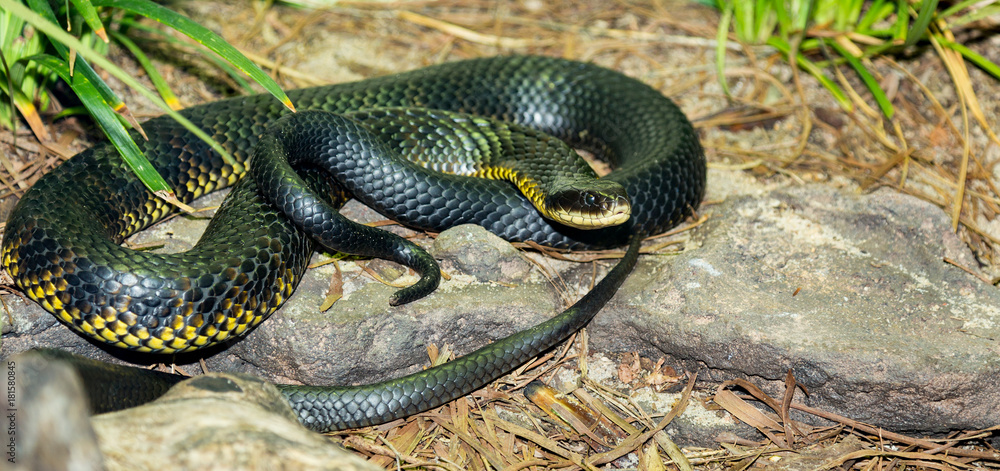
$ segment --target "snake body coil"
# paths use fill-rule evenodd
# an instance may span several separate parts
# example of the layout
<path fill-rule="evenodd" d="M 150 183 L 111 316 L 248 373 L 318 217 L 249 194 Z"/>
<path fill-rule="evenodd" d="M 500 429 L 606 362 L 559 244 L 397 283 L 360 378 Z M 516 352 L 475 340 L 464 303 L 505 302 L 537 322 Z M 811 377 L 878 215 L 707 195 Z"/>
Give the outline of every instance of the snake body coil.
<path fill-rule="evenodd" d="M 160 117 L 143 124 L 150 140 L 137 139 L 143 152 L 184 202 L 240 181 L 194 249 L 177 255 L 136 252 L 119 246 L 125 237 L 163 218 L 173 210 L 147 191 L 123 165 L 113 147 L 103 144 L 81 153 L 47 174 L 21 199 L 8 221 L 2 248 L 2 264 L 22 290 L 72 329 L 109 344 L 141 351 L 170 352 L 196 349 L 238 336 L 265 319 L 295 290 L 314 243 L 258 196 L 255 179 L 241 179 L 244 164 L 268 125 L 287 112 L 269 96 L 250 96 L 193 107 L 181 112 L 234 155 L 240 164 L 231 167 L 172 120 Z M 702 198 L 705 180 L 704 156 L 690 123 L 672 102 L 641 82 L 593 65 L 542 57 L 517 56 L 457 62 L 360 82 L 289 92 L 298 109 L 343 112 L 389 107 L 438 109 L 492 117 L 534 128 L 595 152 L 617 168 L 605 178 L 620 183 L 631 198 L 632 218 L 621 226 L 589 231 L 571 228 L 542 217 L 525 197 L 507 182 L 452 178 L 433 180 L 404 169 L 400 173 L 375 175 L 361 172 L 344 184 L 353 197 L 404 224 L 436 232 L 461 223 L 476 223 L 511 241 L 529 241 L 557 247 L 603 247 L 624 244 L 632 233 L 658 233 L 683 219 Z M 577 329 L 613 294 L 633 264 L 638 243 L 633 243 L 629 255 L 592 293 L 557 318 L 562 323 L 503 340 L 469 356 L 461 368 L 400 383 L 403 392 L 389 393 L 391 384 L 382 384 L 345 403 L 348 410 L 359 410 L 358 403 L 403 394 L 405 405 L 378 403 L 360 419 L 330 419 L 331 397 L 312 389 L 287 394 L 306 422 L 320 430 L 380 421 L 400 412 L 433 406 L 433 401 L 414 400 L 415 395 L 442 401 L 508 368 L 530 351 L 556 343 L 570 325 Z M 311 186 L 326 193 L 336 191 L 318 178 Z M 383 243 L 378 235 L 357 243 Z"/>

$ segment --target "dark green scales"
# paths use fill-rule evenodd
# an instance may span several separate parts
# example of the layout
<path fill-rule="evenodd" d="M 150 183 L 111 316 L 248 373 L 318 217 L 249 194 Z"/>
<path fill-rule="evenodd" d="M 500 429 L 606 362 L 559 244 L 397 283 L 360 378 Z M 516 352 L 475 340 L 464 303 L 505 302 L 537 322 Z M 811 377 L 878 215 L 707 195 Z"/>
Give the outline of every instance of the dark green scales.
<path fill-rule="evenodd" d="M 169 118 L 158 118 L 143 124 L 150 140 L 138 142 L 146 155 L 184 202 L 239 182 L 194 249 L 177 255 L 136 252 L 120 246 L 123 238 L 165 217 L 172 209 L 150 194 L 125 168 L 112 145 L 101 145 L 79 154 L 45 176 L 21 199 L 7 223 L 1 261 L 20 288 L 72 329 L 114 346 L 161 353 L 196 349 L 238 336 L 262 322 L 291 294 L 300 279 L 315 242 L 304 230 L 342 251 L 397 260 L 421 272 L 421 282 L 397 292 L 393 302 L 406 302 L 435 289 L 438 274 L 435 261 L 410 243 L 329 213 L 346 193 L 405 225 L 437 232 L 461 223 L 477 223 L 506 239 L 566 248 L 615 246 L 627 243 L 632 234 L 659 233 L 680 221 L 699 203 L 705 187 L 705 160 L 692 125 L 669 99 L 637 80 L 593 65 L 550 58 L 518 56 L 464 61 L 354 83 L 298 90 L 288 94 L 300 110 L 321 110 L 347 114 L 301 112 L 290 115 L 268 95 L 236 98 L 190 108 L 181 112 L 233 154 L 240 164 L 234 169 Z M 621 263 L 576 305 L 545 323 L 498 341 L 453 362 L 399 379 L 362 387 L 280 387 L 305 425 L 316 430 L 329 430 L 381 422 L 425 410 L 471 392 L 555 344 L 585 324 L 615 292 L 634 264 L 639 244 L 635 241 Z M 534 159 L 518 159 L 518 154 L 548 154 L 559 147 L 545 133 L 592 151 L 616 168 L 601 180 L 622 186 L 632 204 L 627 221 L 612 227 L 586 230 L 597 211 L 588 208 L 613 206 L 621 196 L 563 180 L 536 185 L 531 178 Z M 397 157 L 408 149 L 441 146 L 439 157 L 453 143 L 479 149 L 495 147 L 515 149 L 513 160 L 469 172 L 445 158 L 428 166 L 448 172 L 508 178 L 526 190 L 504 181 L 443 175 Z M 111 375 L 117 381 L 86 381 L 94 403 L 103 409 L 123 407 L 122 394 L 134 386 L 153 393 L 178 379 L 124 372 Z M 465 137 L 435 138 L 434 122 L 441 119 L 463 122 Z M 284 156 L 306 169 L 305 179 L 285 174 Z M 314 168 L 321 164 L 336 169 L 336 182 Z M 253 151 L 254 178 L 240 178 Z M 558 223 L 535 208 L 568 214 Z M 509 122 L 506 126 L 474 115 Z M 574 198 L 552 196 L 563 191 Z"/>

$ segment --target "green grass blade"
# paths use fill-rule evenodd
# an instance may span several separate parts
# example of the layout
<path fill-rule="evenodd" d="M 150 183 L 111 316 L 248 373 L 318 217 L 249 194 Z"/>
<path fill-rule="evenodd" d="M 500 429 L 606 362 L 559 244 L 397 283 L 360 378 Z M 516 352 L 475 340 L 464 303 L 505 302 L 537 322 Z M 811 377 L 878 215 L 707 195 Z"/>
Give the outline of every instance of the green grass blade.
<path fill-rule="evenodd" d="M 875 0 L 858 22 L 855 31 L 865 34 L 870 34 L 869 30 L 871 29 L 873 25 L 887 18 L 894 10 L 893 5 L 883 0 Z"/>
<path fill-rule="evenodd" d="M 774 4 L 776 19 L 779 35 L 783 40 L 787 40 L 791 32 L 789 29 L 793 20 L 789 17 L 789 12 L 784 1 L 776 1 Z"/>
<path fill-rule="evenodd" d="M 212 52 L 199 47 L 194 47 L 189 43 L 180 40 L 170 35 L 159 29 L 125 19 L 120 24 L 129 28 L 139 30 L 157 36 L 159 41 L 164 41 L 199 55 L 230 76 L 236 83 L 238 87 L 249 93 L 257 93 L 245 78 L 245 74 L 234 68 L 228 63 Z"/>
<path fill-rule="evenodd" d="M 757 0 L 757 4 L 755 8 L 755 22 L 753 26 L 753 43 L 759 43 L 764 41 L 773 34 L 776 26 L 775 22 L 777 15 L 770 0 Z"/>
<path fill-rule="evenodd" d="M 78 116 L 82 115 L 84 116 L 88 115 L 86 107 L 80 106 L 73 107 L 68 107 L 64 108 L 51 117 L 53 121 L 65 118 L 71 116 Z"/>
<path fill-rule="evenodd" d="M 841 0 L 837 5 L 833 7 L 833 30 L 838 31 L 847 31 L 848 26 L 853 26 L 854 22 L 849 22 L 853 12 L 856 7 L 856 0 Z"/>
<path fill-rule="evenodd" d="M 908 30 L 906 34 L 906 39 L 904 43 L 904 47 L 910 47 L 916 44 L 919 40 L 923 38 L 928 29 L 930 22 L 934 15 L 938 0 L 921 0 L 920 7 L 917 17 Z"/>
<path fill-rule="evenodd" d="M 791 30 L 797 34 L 806 30 L 817 4 L 817 0 L 799 0 L 795 2 L 797 7 L 791 10 L 792 17 L 794 21 Z"/>
<path fill-rule="evenodd" d="M 156 89 L 167 105 L 176 110 L 182 107 L 177 97 L 172 91 L 164 78 L 153 65 L 145 53 L 130 39 L 126 36 L 116 31 L 111 31 L 111 36 L 119 43 L 126 47 L 144 70 Z"/>
<path fill-rule="evenodd" d="M 101 94 L 104 99 L 117 113 L 127 108 L 124 103 L 97 74 L 87 61 L 83 57 L 77 56 L 75 64 L 75 73 L 83 73 Z M 28 0 L 28 4 L 31 9 L 52 23 L 59 24 L 54 12 L 51 8 L 47 0 Z M 62 43 L 58 41 L 49 41 L 63 59 L 69 61 L 69 49 Z"/>
<path fill-rule="evenodd" d="M 105 58 L 91 49 L 74 37 L 64 32 L 59 26 L 44 19 L 15 0 L 0 0 L 0 8 L 7 9 L 25 20 L 43 33 L 50 36 L 55 40 L 63 42 L 68 46 L 75 49 L 82 55 L 149 99 L 196 136 L 206 142 L 230 165 L 240 166 L 228 152 L 195 125 L 165 104 L 158 95 L 147 89 L 135 79 Z"/>
<path fill-rule="evenodd" d="M 121 154 L 129 167 L 151 191 L 172 193 L 172 190 L 145 157 L 120 121 L 117 113 L 106 103 L 101 95 L 89 80 L 81 74 L 70 75 L 67 63 L 61 59 L 50 55 L 39 55 L 31 57 L 34 61 L 59 74 L 62 79 L 67 82 L 98 125 Z"/>
<path fill-rule="evenodd" d="M 809 13 L 803 18 L 799 18 L 804 24 L 810 22 L 813 24 L 825 25 L 832 21 L 832 14 L 828 6 L 829 2 L 825 0 L 811 0 L 805 3 L 809 3 L 808 9 Z M 805 31 L 804 27 L 801 31 Z"/>
<path fill-rule="evenodd" d="M 952 5 L 941 12 L 937 15 L 941 18 L 947 18 L 964 9 L 983 2 L 980 0 L 965 0 Z"/>
<path fill-rule="evenodd" d="M 8 34 L 12 25 L 17 19 L 8 13 L 4 11 L 0 16 L 0 71 L 0 90 L 7 94 L 8 98 L 8 102 L 0 105 L 0 124 L 14 131 L 13 136 L 16 144 L 17 129 L 13 111 L 16 105 L 13 93 L 10 91 L 15 89 L 15 85 L 6 55 L 4 51 L 8 46 L 12 44 L 16 36 Z M 24 24 L 16 26 L 19 28 Z"/>
<path fill-rule="evenodd" d="M 752 9 L 743 1 L 739 0 L 727 1 L 727 5 L 731 11 L 731 22 L 733 30 L 738 40 L 744 42 L 751 42 L 752 38 L 750 33 L 750 29 L 747 25 L 752 22 Z"/>
<path fill-rule="evenodd" d="M 737 0 L 734 2 L 735 8 L 735 14 L 733 20 L 734 29 L 738 32 L 738 37 L 743 41 L 749 43 L 757 43 L 757 26 L 760 20 L 760 11 L 756 8 L 758 7 L 754 0 Z"/>
<path fill-rule="evenodd" d="M 96 35 L 102 39 L 106 43 L 110 42 L 102 22 L 96 10 L 90 1 L 91 0 L 71 0 L 71 3 L 75 6 L 77 11 L 90 28 L 93 30 Z"/>
<path fill-rule="evenodd" d="M 285 106 L 294 111 L 294 107 L 290 100 L 280 87 L 255 64 L 243 55 L 234 47 L 213 32 L 180 14 L 147 0 L 95 0 L 93 5 L 113 7 L 136 13 L 167 25 L 188 36 L 221 56 L 255 80 L 266 90 L 280 100 Z"/>
<path fill-rule="evenodd" d="M 821 69 L 817 65 L 810 61 L 800 54 L 795 55 L 795 61 L 798 66 L 817 79 L 826 88 L 827 88 L 841 106 L 843 108 L 848 111 L 853 110 L 853 105 L 845 93 L 839 86 L 823 73 Z M 787 57 L 791 55 L 790 45 L 786 42 L 776 37 L 772 37 L 767 42 L 767 44 L 777 49 Z"/>
<path fill-rule="evenodd" d="M 864 6 L 864 0 L 854 0 L 850 8 L 847 12 L 846 18 L 844 20 L 843 30 L 856 30 L 856 26 L 861 15 L 862 10 Z"/>
<path fill-rule="evenodd" d="M 943 18 L 947 20 L 947 25 L 946 29 L 955 29 L 975 21 L 981 20 L 1000 15 L 1000 4 L 996 3 L 974 9 L 959 17 L 953 18 L 946 17 L 942 14 L 939 14 L 938 18 Z"/>
<path fill-rule="evenodd" d="M 880 87 L 878 82 L 859 59 L 855 57 L 845 48 L 835 41 L 825 41 L 825 43 L 834 48 L 840 56 L 842 56 L 860 77 L 875 99 L 880 109 L 887 119 L 891 119 L 894 114 L 894 108 L 888 98 Z"/>
<path fill-rule="evenodd" d="M 43 52 L 45 46 L 43 35 L 33 34 L 29 31 L 25 31 L 25 22 L 6 11 L 0 11 L 0 46 L 6 66 L 2 80 L 9 78 L 26 95 L 35 99 L 39 108 L 45 108 L 50 100 L 45 84 L 53 77 L 51 73 L 42 71 L 34 64 L 22 62 L 18 59 Z"/>
<path fill-rule="evenodd" d="M 965 58 L 991 75 L 1000 80 L 1000 66 L 999 66 L 985 57 L 969 49 L 965 46 L 956 42 L 946 41 L 942 41 L 942 45 L 958 52 Z"/>
<path fill-rule="evenodd" d="M 801 41 L 799 45 L 799 51 L 814 51 L 820 47 L 820 40 L 815 38 L 806 38 Z"/>
<path fill-rule="evenodd" d="M 731 95 L 726 79 L 725 73 L 726 44 L 728 37 L 729 26 L 733 16 L 734 8 L 732 2 L 728 2 L 722 13 L 719 23 L 716 40 L 716 68 L 718 79 L 722 89 L 726 96 Z"/>
<path fill-rule="evenodd" d="M 44 126 L 37 108 L 35 106 L 33 100 L 20 89 L 16 88 L 17 84 L 6 79 L 0 81 L 0 91 L 9 96 L 9 103 L 12 107 L 17 109 L 21 116 L 28 124 L 32 131 L 40 141 L 44 141 L 50 138 Z M 16 130 L 17 121 L 13 113 L 13 109 L 4 112 L 3 117 L 10 129 Z M 13 84 L 13 89 L 9 88 Z"/>
<path fill-rule="evenodd" d="M 880 44 L 868 47 L 863 51 L 863 57 L 872 57 L 880 55 L 884 52 L 897 47 L 896 45 L 891 42 L 886 41 Z"/>
<path fill-rule="evenodd" d="M 746 2 L 749 7 L 750 13 L 752 13 L 751 22 L 747 27 L 747 31 L 750 35 L 748 40 L 753 43 L 757 43 L 765 22 L 766 10 L 767 8 L 765 2 L 767 0 L 755 0 Z"/>
<path fill-rule="evenodd" d="M 234 81 L 235 81 L 237 86 L 250 94 L 258 93 L 244 77 L 246 76 L 238 70 L 234 68 L 226 61 L 211 53 L 198 48 L 195 52 L 224 72 Z"/>
<path fill-rule="evenodd" d="M 908 6 L 908 0 L 897 0 L 896 20 L 893 26 L 894 28 L 894 40 L 902 42 L 906 40 L 909 21 Z"/>

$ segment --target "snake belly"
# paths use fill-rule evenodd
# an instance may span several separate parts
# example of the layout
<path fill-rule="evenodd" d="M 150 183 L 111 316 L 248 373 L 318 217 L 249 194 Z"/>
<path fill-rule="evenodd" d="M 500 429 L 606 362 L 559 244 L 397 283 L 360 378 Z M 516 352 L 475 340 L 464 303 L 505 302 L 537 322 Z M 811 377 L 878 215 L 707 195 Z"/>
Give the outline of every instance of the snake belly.
<path fill-rule="evenodd" d="M 241 335 L 269 316 L 294 290 L 312 250 L 312 243 L 255 196 L 252 179 L 242 179 L 245 161 L 267 125 L 287 112 L 269 96 L 250 96 L 196 106 L 181 112 L 235 156 L 237 164 L 231 166 L 169 118 L 156 118 L 143 124 L 149 140 L 136 139 L 147 157 L 184 202 L 240 181 L 238 197 L 226 200 L 228 220 L 213 220 L 197 247 L 183 254 L 153 254 L 121 248 L 122 239 L 170 214 L 174 210 L 146 190 L 124 166 L 113 147 L 102 144 L 77 155 L 44 176 L 22 197 L 8 221 L 2 247 L 2 263 L 19 288 L 72 329 L 105 343 L 134 350 L 164 353 L 197 349 Z M 615 246 L 625 243 L 631 233 L 657 233 L 677 223 L 699 204 L 705 185 L 705 158 L 691 124 L 671 101 L 641 82 L 594 65 L 544 57 L 516 56 L 456 62 L 353 83 L 296 90 L 288 94 L 298 108 L 339 112 L 384 107 L 422 107 L 488 116 L 539 129 L 607 159 L 616 170 L 604 177 L 621 183 L 632 198 L 632 218 L 624 225 L 591 231 L 568 228 L 541 217 L 514 186 L 486 179 L 432 189 L 445 197 L 417 202 L 403 185 L 382 185 L 376 199 L 364 183 L 351 195 L 399 222 L 421 229 L 440 231 L 457 224 L 477 223 L 506 239 L 566 248 Z M 486 363 L 512 357 L 508 351 L 475 357 L 470 374 L 494 368 Z M 418 393 L 435 390 L 422 379 L 409 387 Z M 598 293 L 583 307 L 592 311 L 597 299 L 611 295 Z M 532 334 L 544 338 L 556 336 L 551 327 Z M 610 280 L 603 289 L 613 291 L 622 280 Z M 525 346 L 516 342 L 507 346 L 516 350 Z"/>

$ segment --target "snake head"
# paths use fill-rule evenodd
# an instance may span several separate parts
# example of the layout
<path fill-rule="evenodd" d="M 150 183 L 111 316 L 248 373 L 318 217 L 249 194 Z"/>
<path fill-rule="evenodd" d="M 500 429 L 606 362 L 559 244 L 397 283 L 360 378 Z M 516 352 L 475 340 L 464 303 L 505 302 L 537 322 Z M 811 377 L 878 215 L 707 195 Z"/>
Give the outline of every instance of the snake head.
<path fill-rule="evenodd" d="M 594 179 L 568 181 L 555 186 L 544 200 L 547 211 L 546 217 L 570 227 L 587 230 L 619 225 L 628 220 L 631 214 L 631 202 L 624 188 L 619 183 L 608 180 Z"/>

